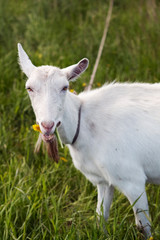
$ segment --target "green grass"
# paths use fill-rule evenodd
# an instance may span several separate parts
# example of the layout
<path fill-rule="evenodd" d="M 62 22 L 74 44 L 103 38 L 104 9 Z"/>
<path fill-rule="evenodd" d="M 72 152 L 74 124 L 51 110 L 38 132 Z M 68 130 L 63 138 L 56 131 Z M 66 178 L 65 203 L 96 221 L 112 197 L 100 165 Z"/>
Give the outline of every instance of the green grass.
<path fill-rule="evenodd" d="M 88 83 L 96 57 L 104 26 L 108 5 L 107 0 L 67 0 L 29 0 L 25 1 L 19 0 L 0 0 L 0 125 L 0 239 L 4 240 L 13 239 L 25 239 L 39 240 L 44 239 L 89 240 L 128 240 L 141 239 L 141 235 L 135 227 L 132 209 L 127 199 L 116 190 L 109 219 L 106 224 L 102 218 L 99 223 L 96 218 L 96 211 L 97 193 L 95 188 L 87 181 L 83 175 L 74 168 L 68 150 L 60 150 L 60 155 L 68 159 L 67 163 L 61 161 L 58 165 L 51 161 L 43 151 L 37 156 L 33 153 L 37 135 L 30 127 L 36 121 L 26 92 L 24 88 L 25 82 L 25 77 L 21 72 L 17 63 L 17 43 L 21 42 L 24 48 L 30 56 L 35 65 L 48 64 L 64 67 L 74 63 L 85 57 L 89 58 L 90 66 L 86 73 L 75 83 L 70 86 L 78 92 L 83 91 L 82 83 Z M 160 36 L 160 2 L 155 0 L 143 0 L 139 1 L 115 0 L 111 24 L 94 84 L 94 89 L 97 85 L 116 80 L 123 82 L 129 81 L 152 82 L 160 82 L 160 46 L 159 42 Z M 160 239 L 160 186 L 147 185 L 147 190 L 151 216 L 154 239 Z M 104 225 L 108 232 L 107 237 L 103 230 Z"/>

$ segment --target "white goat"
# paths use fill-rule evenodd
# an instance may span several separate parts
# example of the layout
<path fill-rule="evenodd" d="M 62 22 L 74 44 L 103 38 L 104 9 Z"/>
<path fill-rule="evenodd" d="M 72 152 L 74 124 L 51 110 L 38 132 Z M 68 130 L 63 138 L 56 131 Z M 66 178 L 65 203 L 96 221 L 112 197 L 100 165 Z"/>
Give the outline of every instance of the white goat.
<path fill-rule="evenodd" d="M 50 141 L 57 126 L 61 138 L 64 143 L 68 145 L 75 167 L 81 171 L 98 189 L 98 196 L 97 213 L 101 215 L 101 204 L 103 204 L 103 211 L 106 221 L 109 215 L 109 211 L 113 196 L 114 188 L 118 188 L 128 199 L 133 206 L 134 213 L 137 226 L 143 230 L 146 238 L 151 236 L 148 204 L 145 189 L 145 183 L 148 182 L 158 184 L 160 183 L 160 84 L 148 84 L 132 83 L 120 84 L 118 83 L 107 85 L 101 88 L 88 92 L 84 92 L 78 95 L 72 93 L 68 90 L 69 80 L 75 80 L 88 66 L 88 59 L 82 59 L 79 63 L 63 69 L 50 66 L 35 67 L 31 62 L 20 44 L 18 44 L 19 60 L 21 68 L 28 78 L 26 85 L 32 105 L 34 111 L 45 141 Z"/>

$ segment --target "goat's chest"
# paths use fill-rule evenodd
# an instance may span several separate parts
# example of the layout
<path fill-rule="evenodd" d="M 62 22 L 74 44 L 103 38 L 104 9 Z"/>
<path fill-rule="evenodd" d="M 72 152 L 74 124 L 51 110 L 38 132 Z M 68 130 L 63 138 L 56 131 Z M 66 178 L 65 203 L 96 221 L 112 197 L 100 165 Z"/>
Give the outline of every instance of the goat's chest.
<path fill-rule="evenodd" d="M 70 147 L 69 147 L 73 162 L 75 167 L 83 173 L 89 181 L 91 181 L 94 185 L 98 185 L 97 184 L 104 181 L 104 179 L 102 176 L 102 175 L 97 167 L 96 163 L 96 159 L 93 156 L 93 154 L 90 154 L 90 152 L 84 149 L 80 151 L 77 150 L 77 149 Z"/>

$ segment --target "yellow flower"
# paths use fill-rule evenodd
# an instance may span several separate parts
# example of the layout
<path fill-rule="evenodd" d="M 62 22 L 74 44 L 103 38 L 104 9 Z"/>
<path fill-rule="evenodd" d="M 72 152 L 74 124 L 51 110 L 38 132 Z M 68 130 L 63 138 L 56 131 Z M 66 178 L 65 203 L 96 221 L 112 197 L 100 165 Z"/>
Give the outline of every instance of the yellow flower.
<path fill-rule="evenodd" d="M 62 157 L 60 157 L 61 160 L 65 162 L 69 162 L 68 161 L 66 158 Z"/>
<path fill-rule="evenodd" d="M 152 236 L 148 239 L 150 240 L 154 240 Z"/>
<path fill-rule="evenodd" d="M 82 83 L 82 86 L 85 87 L 86 87 L 86 83 Z"/>
<path fill-rule="evenodd" d="M 33 124 L 35 125 L 32 125 L 34 131 L 36 131 L 41 132 L 40 128 L 38 124 Z"/>
<path fill-rule="evenodd" d="M 98 82 L 97 85 L 99 88 L 101 85 L 101 83 Z"/>
<path fill-rule="evenodd" d="M 74 89 L 70 89 L 70 92 L 74 93 Z"/>
<path fill-rule="evenodd" d="M 43 54 L 39 53 L 37 54 L 39 59 L 42 59 L 42 55 Z"/>

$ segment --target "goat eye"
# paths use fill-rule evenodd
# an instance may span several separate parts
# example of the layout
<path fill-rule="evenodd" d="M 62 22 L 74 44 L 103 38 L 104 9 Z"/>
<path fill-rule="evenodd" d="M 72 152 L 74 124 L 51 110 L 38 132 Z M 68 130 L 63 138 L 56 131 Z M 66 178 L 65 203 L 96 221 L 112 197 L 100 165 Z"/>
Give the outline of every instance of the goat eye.
<path fill-rule="evenodd" d="M 29 87 L 25 88 L 28 90 L 26 91 L 33 92 L 33 89 Z"/>
<path fill-rule="evenodd" d="M 66 91 L 68 88 L 68 86 L 64 86 L 62 89 L 62 91 Z"/>

